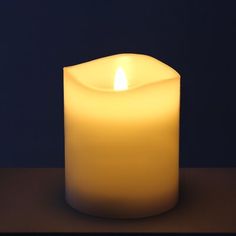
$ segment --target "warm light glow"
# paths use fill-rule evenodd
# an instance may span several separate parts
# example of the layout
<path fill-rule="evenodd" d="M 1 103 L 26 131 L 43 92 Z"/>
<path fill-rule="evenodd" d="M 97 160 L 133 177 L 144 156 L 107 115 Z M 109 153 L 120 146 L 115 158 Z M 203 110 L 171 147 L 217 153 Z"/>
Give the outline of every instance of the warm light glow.
<path fill-rule="evenodd" d="M 126 90 L 128 89 L 128 85 L 126 77 L 124 70 L 120 67 L 119 67 L 116 72 L 114 80 L 114 90 L 119 91 Z"/>
<path fill-rule="evenodd" d="M 101 58 L 64 68 L 63 86 L 64 90 L 64 116 L 65 138 L 65 166 L 66 200 L 74 208 L 89 215 L 125 219 L 150 217 L 171 209 L 178 201 L 179 177 L 179 125 L 180 75 L 170 67 L 158 60 L 149 56 L 140 54 L 125 53 Z"/>

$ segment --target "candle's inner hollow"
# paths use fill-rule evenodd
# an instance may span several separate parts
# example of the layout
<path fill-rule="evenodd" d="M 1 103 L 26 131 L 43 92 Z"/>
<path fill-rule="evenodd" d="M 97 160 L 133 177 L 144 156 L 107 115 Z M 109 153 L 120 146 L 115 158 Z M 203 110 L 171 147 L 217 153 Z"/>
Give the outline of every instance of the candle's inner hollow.
<path fill-rule="evenodd" d="M 167 65 L 152 57 L 144 55 L 127 53 L 128 54 L 120 54 L 90 61 L 88 62 L 73 66 L 67 67 L 65 68 L 68 74 L 81 84 L 89 88 L 97 90 L 118 92 L 135 88 L 151 83 L 165 80 L 175 78 L 178 73 L 173 69 Z"/>

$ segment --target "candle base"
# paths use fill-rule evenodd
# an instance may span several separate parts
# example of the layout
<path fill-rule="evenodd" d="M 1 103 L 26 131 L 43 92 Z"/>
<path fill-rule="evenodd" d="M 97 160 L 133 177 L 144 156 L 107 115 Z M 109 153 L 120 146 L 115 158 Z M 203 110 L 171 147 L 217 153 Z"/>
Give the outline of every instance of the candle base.
<path fill-rule="evenodd" d="M 126 201 L 119 201 L 104 199 L 95 199 L 95 197 L 87 197 L 87 199 L 83 199 L 82 196 L 78 197 L 68 193 L 67 192 L 66 197 L 67 203 L 73 208 L 77 210 L 82 213 L 93 216 L 98 217 L 117 219 L 131 219 L 144 218 L 153 216 L 161 214 L 175 207 L 178 201 L 178 194 L 174 194 L 170 195 L 165 198 L 161 199 L 153 199 L 149 201 L 144 201 L 140 202 L 133 200 L 132 202 Z"/>

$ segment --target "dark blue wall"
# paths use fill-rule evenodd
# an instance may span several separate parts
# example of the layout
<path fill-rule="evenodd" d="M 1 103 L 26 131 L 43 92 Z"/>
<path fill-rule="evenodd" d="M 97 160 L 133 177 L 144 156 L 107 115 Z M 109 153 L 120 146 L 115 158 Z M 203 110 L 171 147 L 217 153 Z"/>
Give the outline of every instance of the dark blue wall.
<path fill-rule="evenodd" d="M 0 0 L 0 122 L 1 126 L 0 141 L 1 148 L 0 155 L 0 167 L 56 167 L 64 165 L 63 142 L 62 67 L 117 53 L 130 52 L 148 54 L 157 58 L 172 66 L 182 75 L 181 128 L 181 166 L 201 167 L 230 166 L 236 166 L 235 141 L 236 134 L 235 129 L 236 116 L 235 105 L 236 29 L 235 1 L 199 0 L 81 0 L 74 1 L 44 0 Z"/>

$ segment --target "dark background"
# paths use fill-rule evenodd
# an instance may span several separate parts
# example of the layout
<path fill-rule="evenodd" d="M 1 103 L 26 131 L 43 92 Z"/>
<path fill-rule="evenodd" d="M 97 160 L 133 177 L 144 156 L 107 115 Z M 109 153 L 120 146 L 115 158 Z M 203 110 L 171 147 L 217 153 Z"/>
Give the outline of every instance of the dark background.
<path fill-rule="evenodd" d="M 181 106 L 181 141 L 180 164 L 185 167 L 229 167 L 236 166 L 235 98 L 236 86 L 235 66 L 236 44 L 236 2 L 227 0 L 222 1 L 200 0 L 93 0 L 62 1 L 14 0 L 0 0 L 0 7 L 0 110 L 1 138 L 0 142 L 1 152 L 0 167 L 60 167 L 64 165 L 63 128 L 63 97 L 62 70 L 64 66 L 76 64 L 93 59 L 118 53 L 129 52 L 147 54 L 155 57 L 175 68 L 182 75 Z"/>

